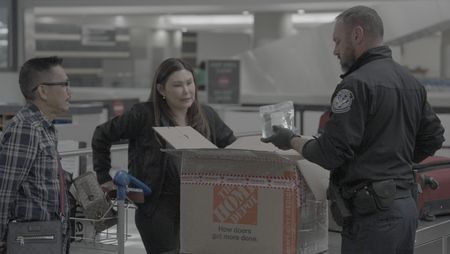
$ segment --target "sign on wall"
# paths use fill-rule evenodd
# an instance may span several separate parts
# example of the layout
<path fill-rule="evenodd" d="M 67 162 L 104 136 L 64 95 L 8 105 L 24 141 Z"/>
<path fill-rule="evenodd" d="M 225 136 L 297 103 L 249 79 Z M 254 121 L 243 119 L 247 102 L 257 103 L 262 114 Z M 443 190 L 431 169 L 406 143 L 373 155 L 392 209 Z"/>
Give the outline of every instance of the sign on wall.
<path fill-rule="evenodd" d="M 207 98 L 208 103 L 213 104 L 239 104 L 240 90 L 240 64 L 239 60 L 209 60 L 206 67 L 207 73 Z"/>
<path fill-rule="evenodd" d="M 82 45 L 105 46 L 114 46 L 116 43 L 116 30 L 114 27 L 104 26 L 83 26 L 82 29 Z"/>

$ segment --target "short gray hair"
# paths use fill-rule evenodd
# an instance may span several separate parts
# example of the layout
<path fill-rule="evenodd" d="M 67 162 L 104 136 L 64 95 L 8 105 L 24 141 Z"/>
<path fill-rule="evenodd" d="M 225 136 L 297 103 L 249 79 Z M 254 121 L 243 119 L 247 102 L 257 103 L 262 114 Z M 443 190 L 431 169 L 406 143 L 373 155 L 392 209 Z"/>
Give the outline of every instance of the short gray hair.
<path fill-rule="evenodd" d="M 352 28 L 356 26 L 361 26 L 364 30 L 366 34 L 374 38 L 383 38 L 384 32 L 383 24 L 382 20 L 378 14 L 374 9 L 364 6 L 355 6 L 348 9 L 343 12 L 336 17 L 336 21 L 341 21 L 343 24 Z"/>

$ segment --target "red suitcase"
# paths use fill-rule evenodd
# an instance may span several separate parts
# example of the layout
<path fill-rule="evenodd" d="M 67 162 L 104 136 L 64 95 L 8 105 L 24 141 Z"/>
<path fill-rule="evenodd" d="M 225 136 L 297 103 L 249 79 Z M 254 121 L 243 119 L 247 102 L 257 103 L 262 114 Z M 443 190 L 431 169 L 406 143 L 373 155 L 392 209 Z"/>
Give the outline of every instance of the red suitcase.
<path fill-rule="evenodd" d="M 436 216 L 450 214 L 450 158 L 439 156 L 430 156 L 420 163 L 412 166 L 416 176 L 416 180 L 419 185 L 419 193 L 417 199 L 417 203 L 419 215 L 419 218 L 425 220 L 434 220 Z"/>

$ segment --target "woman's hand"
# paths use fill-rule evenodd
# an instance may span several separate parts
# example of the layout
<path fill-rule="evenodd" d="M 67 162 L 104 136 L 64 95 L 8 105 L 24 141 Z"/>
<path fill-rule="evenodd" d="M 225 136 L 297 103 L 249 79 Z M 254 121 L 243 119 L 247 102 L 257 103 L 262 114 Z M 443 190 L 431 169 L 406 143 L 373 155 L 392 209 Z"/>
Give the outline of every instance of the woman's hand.
<path fill-rule="evenodd" d="M 110 192 L 116 189 L 115 185 L 114 185 L 113 181 L 109 181 L 104 183 L 101 185 L 102 190 L 106 193 Z"/>

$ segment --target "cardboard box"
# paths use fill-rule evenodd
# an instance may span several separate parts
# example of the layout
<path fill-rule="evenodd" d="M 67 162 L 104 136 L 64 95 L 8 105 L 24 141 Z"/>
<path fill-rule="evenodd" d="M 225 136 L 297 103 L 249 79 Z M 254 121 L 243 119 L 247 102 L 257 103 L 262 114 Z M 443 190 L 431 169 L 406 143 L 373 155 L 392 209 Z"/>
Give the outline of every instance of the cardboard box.
<path fill-rule="evenodd" d="M 232 253 L 279 254 L 319 253 L 328 249 L 327 201 L 316 199 L 297 167 L 295 152 L 279 152 L 273 145 L 261 143 L 258 137 L 245 137 L 240 139 L 227 149 L 206 148 L 197 145 L 206 141 L 200 134 L 193 134 L 191 127 L 159 127 L 154 129 L 176 149 L 167 152 L 180 155 L 181 174 L 181 252 L 197 254 L 228 254 Z M 187 149 L 187 141 L 196 149 Z M 234 149 L 238 147 L 245 147 L 250 149 Z M 170 138 L 177 135 L 178 139 Z"/>

